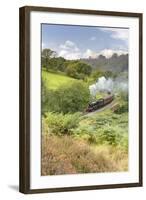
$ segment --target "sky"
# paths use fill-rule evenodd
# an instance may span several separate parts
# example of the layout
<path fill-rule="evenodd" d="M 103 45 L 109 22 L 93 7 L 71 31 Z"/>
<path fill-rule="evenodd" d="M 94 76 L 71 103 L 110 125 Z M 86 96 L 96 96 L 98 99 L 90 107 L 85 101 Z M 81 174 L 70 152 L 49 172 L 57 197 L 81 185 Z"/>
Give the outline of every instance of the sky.
<path fill-rule="evenodd" d="M 125 28 L 118 28 L 100 27 L 86 26 L 82 26 L 62 25 L 42 24 L 42 49 L 46 48 L 50 48 L 52 50 L 56 51 L 57 55 L 65 58 L 71 60 L 83 58 L 96 58 L 100 55 L 104 55 L 106 58 L 110 58 L 115 52 L 119 55 L 128 53 L 128 38 L 129 30 Z"/>

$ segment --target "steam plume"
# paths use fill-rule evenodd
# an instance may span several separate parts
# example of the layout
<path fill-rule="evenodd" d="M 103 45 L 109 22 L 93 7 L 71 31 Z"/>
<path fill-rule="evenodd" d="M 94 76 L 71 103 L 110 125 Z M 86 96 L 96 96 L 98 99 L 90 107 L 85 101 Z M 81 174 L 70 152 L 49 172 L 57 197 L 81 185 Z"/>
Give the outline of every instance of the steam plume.
<path fill-rule="evenodd" d="M 118 78 L 114 80 L 111 78 L 107 78 L 107 79 L 103 76 L 99 78 L 96 83 L 89 86 L 90 94 L 93 96 L 95 96 L 97 92 L 108 92 L 115 93 L 120 91 L 127 92 L 128 92 L 128 85 L 127 80 L 125 80 Z"/>

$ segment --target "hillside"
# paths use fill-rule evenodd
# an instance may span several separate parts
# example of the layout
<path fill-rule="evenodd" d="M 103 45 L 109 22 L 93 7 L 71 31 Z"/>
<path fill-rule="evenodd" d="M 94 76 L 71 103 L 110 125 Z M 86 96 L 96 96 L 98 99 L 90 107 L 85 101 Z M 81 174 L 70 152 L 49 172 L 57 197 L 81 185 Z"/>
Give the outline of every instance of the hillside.
<path fill-rule="evenodd" d="M 59 74 L 48 72 L 44 70 L 42 70 L 42 78 L 44 82 L 45 80 L 46 85 L 49 89 L 53 89 L 54 90 L 63 85 L 69 84 L 75 82 L 79 81 L 77 80 L 72 78 L 64 75 L 63 74 Z"/>
<path fill-rule="evenodd" d="M 128 53 L 127 55 L 123 55 L 117 56 L 119 55 L 115 54 L 110 58 L 107 58 L 101 55 L 97 58 L 93 59 L 94 58 L 82 59 L 81 60 L 81 61 L 92 66 L 93 69 L 97 69 L 99 70 L 106 71 L 119 72 L 128 71 Z"/>

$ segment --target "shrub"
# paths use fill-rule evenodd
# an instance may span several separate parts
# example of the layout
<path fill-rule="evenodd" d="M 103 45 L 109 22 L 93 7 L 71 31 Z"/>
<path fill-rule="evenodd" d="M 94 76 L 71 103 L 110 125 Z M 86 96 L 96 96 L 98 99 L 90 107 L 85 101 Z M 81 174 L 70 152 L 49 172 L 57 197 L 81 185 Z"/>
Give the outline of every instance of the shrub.
<path fill-rule="evenodd" d="M 92 70 L 92 67 L 89 65 L 85 63 L 78 61 L 73 61 L 75 62 L 70 62 L 66 69 L 66 74 L 71 77 L 78 79 L 84 79 L 85 77 L 90 75 Z"/>
<path fill-rule="evenodd" d="M 81 126 L 80 126 L 77 128 L 73 130 L 73 132 L 75 136 L 75 137 L 84 139 L 85 140 L 90 143 L 95 144 L 96 144 L 96 133 L 93 126 L 83 125 Z"/>
<path fill-rule="evenodd" d="M 124 102 L 120 104 L 114 112 L 114 113 L 118 114 L 122 114 L 123 113 L 128 112 L 128 102 Z"/>
<path fill-rule="evenodd" d="M 46 112 L 53 111 L 59 111 L 60 109 L 59 100 L 59 96 L 58 92 L 53 90 L 49 90 L 46 86 L 45 81 L 42 81 L 42 85 L 41 96 L 42 97 L 41 102 L 41 107 L 42 115 L 45 115 Z"/>
<path fill-rule="evenodd" d="M 110 127 L 105 127 L 101 132 L 101 130 L 97 132 L 97 137 L 98 143 L 102 144 L 117 145 L 119 144 L 120 136 L 115 129 L 116 128 Z"/>
<path fill-rule="evenodd" d="M 62 137 L 55 136 L 51 136 L 45 135 L 42 139 L 42 154 L 41 161 L 42 167 L 41 166 L 42 174 L 43 175 L 51 175 L 68 174 L 81 173 L 108 172 L 112 172 L 120 170 L 116 167 L 116 162 L 113 160 L 109 150 L 106 146 L 102 149 L 99 148 L 97 151 L 84 141 L 78 140 L 76 140 L 70 136 L 60 136 Z M 122 168 L 121 171 L 123 170 Z"/>
<path fill-rule="evenodd" d="M 58 88 L 58 90 L 48 90 L 45 85 L 46 84 L 42 84 L 42 114 L 44 114 L 46 112 L 61 112 L 65 114 L 68 113 L 73 113 L 77 112 L 82 111 L 85 109 L 88 104 L 90 96 L 88 88 L 85 83 L 80 82 L 77 82 Z"/>
<path fill-rule="evenodd" d="M 128 101 L 128 91 L 119 91 L 119 94 L 118 95 L 120 99 L 124 101 Z"/>
<path fill-rule="evenodd" d="M 70 85 L 59 88 L 60 100 L 60 112 L 66 113 L 70 112 L 72 113 L 82 111 L 85 109 L 88 104 L 90 96 L 88 87 L 83 83 L 81 82 L 77 82 L 70 84 Z"/>
<path fill-rule="evenodd" d="M 128 152 L 128 135 L 126 134 L 124 134 L 119 143 L 120 148 L 122 149 L 126 152 Z"/>
<path fill-rule="evenodd" d="M 57 135 L 62 135 L 66 134 L 68 135 L 72 134 L 73 131 L 72 130 L 78 126 L 79 122 L 80 113 L 71 114 L 67 114 L 63 115 L 62 113 L 57 113 L 59 114 L 49 112 L 49 113 L 46 114 L 45 121 L 45 125 L 46 123 L 51 132 Z"/>

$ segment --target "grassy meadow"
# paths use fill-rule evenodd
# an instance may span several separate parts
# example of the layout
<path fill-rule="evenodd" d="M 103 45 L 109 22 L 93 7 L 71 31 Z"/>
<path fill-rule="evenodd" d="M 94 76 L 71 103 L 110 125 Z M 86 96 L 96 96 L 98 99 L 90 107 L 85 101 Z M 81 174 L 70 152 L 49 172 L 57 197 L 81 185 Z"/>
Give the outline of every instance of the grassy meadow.
<path fill-rule="evenodd" d="M 46 86 L 50 89 L 54 89 L 53 90 L 57 89 L 63 85 L 74 83 L 74 82 L 78 81 L 80 81 L 73 78 L 67 76 L 63 74 L 60 74 L 48 72 L 46 70 L 42 70 L 42 78 L 45 82 Z"/>

